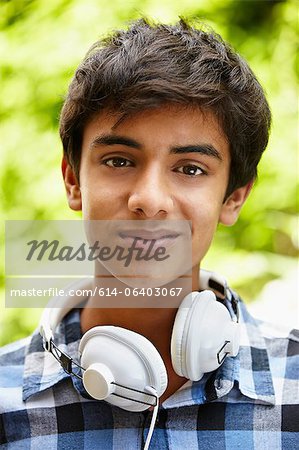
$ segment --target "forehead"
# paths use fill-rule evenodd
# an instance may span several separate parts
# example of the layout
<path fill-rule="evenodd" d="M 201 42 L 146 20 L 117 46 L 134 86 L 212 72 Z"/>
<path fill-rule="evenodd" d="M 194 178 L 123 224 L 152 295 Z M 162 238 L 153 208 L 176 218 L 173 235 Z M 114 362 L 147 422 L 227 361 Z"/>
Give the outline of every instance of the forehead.
<path fill-rule="evenodd" d="M 172 104 L 144 110 L 128 115 L 113 111 L 104 110 L 93 117 L 85 127 L 83 134 L 83 148 L 90 147 L 95 138 L 104 134 L 115 135 L 120 135 L 132 138 L 140 142 L 141 146 L 154 146 L 161 149 L 177 145 L 189 145 L 203 143 L 212 145 L 220 152 L 224 159 L 229 158 L 229 145 L 228 140 L 215 114 L 208 110 L 203 110 L 198 107 L 175 105 Z"/>

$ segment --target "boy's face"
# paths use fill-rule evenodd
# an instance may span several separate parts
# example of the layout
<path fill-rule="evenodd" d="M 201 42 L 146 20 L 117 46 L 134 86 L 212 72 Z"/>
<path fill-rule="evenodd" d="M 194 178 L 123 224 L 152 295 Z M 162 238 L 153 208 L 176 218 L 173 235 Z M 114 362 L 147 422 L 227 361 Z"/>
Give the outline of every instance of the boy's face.
<path fill-rule="evenodd" d="M 216 118 L 212 113 L 189 107 L 166 105 L 156 109 L 142 111 L 124 119 L 118 123 L 120 116 L 102 112 L 87 124 L 83 133 L 82 152 L 80 167 L 80 187 L 77 183 L 70 165 L 64 164 L 64 175 L 70 208 L 77 210 L 82 209 L 84 219 L 101 220 L 189 220 L 192 224 L 192 261 L 194 280 L 198 277 L 198 265 L 209 248 L 218 223 L 231 225 L 236 221 L 240 209 L 250 190 L 251 184 L 238 189 L 223 203 L 229 178 L 230 160 L 229 144 L 223 131 Z"/>

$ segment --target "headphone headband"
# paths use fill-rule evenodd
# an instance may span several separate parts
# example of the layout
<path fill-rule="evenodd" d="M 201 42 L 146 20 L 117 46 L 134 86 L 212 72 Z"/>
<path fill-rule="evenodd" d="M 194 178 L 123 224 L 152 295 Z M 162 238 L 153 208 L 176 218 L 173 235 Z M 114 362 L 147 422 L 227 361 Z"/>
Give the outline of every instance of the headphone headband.
<path fill-rule="evenodd" d="M 46 350 L 49 350 L 51 340 L 53 340 L 55 329 L 65 316 L 73 309 L 77 307 L 88 299 L 88 296 L 84 297 L 80 296 L 69 296 L 67 293 L 63 296 L 57 297 L 53 297 L 47 305 L 42 314 L 39 324 L 40 333 L 44 341 L 44 346 Z M 199 275 L 200 286 L 202 290 L 210 289 L 214 291 L 218 299 L 222 300 L 233 296 L 228 288 L 226 278 L 216 273 L 201 269 L 200 268 Z M 85 279 L 74 283 L 68 286 L 69 289 L 65 289 L 67 292 L 70 288 L 74 291 L 78 290 L 83 291 L 87 291 L 92 289 L 92 279 L 87 280 Z M 234 308 L 235 313 L 238 308 Z"/>

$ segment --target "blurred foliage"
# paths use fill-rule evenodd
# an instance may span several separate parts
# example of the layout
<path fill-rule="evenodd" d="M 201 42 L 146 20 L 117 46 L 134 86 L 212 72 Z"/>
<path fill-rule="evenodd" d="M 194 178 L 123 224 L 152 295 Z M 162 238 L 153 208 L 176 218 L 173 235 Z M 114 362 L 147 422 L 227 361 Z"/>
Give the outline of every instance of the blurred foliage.
<path fill-rule="evenodd" d="M 297 190 L 297 149 L 296 132 L 297 126 L 296 55 L 298 4 L 295 0 L 286 1 L 184 0 L 136 0 L 107 2 L 103 0 L 1 0 L 0 5 L 0 52 L 1 56 L 0 79 L 1 92 L 0 99 L 1 160 L 0 173 L 1 218 L 3 224 L 5 219 L 73 219 L 77 216 L 67 208 L 60 172 L 61 147 L 57 130 L 59 113 L 66 90 L 74 70 L 91 44 L 100 36 L 118 27 L 124 27 L 129 20 L 145 15 L 166 22 L 174 22 L 179 15 L 198 19 L 211 26 L 233 45 L 235 49 L 247 59 L 266 90 L 273 114 L 273 129 L 268 149 L 260 165 L 259 179 L 236 225 L 231 229 L 220 227 L 214 243 L 205 261 L 204 267 L 222 272 L 247 300 L 257 298 L 261 289 L 271 280 L 285 278 L 296 266 L 298 247 L 296 194 Z M 0 345 L 28 334 L 36 325 L 41 311 L 30 309 L 4 309 L 4 250 L 2 245 L 0 265 L 2 293 L 0 307 Z M 4 226 L 0 230 L 2 243 L 4 238 Z"/>

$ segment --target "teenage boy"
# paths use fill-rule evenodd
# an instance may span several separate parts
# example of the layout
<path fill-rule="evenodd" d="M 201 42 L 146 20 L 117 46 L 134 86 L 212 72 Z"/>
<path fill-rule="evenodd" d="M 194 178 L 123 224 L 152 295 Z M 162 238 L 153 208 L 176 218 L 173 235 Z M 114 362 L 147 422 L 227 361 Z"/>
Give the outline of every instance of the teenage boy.
<path fill-rule="evenodd" d="M 201 261 L 209 248 L 218 223 L 234 225 L 256 177 L 258 163 L 267 144 L 271 118 L 269 108 L 261 86 L 245 61 L 216 34 L 196 29 L 182 20 L 175 25 L 152 24 L 140 19 L 124 31 L 118 31 L 94 45 L 76 72 L 61 113 L 60 132 L 64 150 L 62 169 L 69 205 L 74 210 L 81 210 L 85 220 L 130 221 L 190 221 L 192 248 L 192 291 L 203 291 L 207 277 L 198 275 Z M 208 448 L 213 449 L 298 449 L 298 382 L 299 334 L 295 331 L 275 336 L 269 327 L 264 332 L 265 324 L 252 318 L 244 305 L 219 276 L 211 275 L 207 286 L 217 294 L 216 304 L 222 302 L 232 321 L 238 321 L 241 330 L 240 347 L 237 355 L 227 353 L 218 369 L 210 371 L 194 382 L 174 368 L 171 341 L 178 308 L 93 308 L 92 297 L 81 312 L 72 309 L 62 320 L 54 333 L 59 362 L 70 361 L 60 351 L 78 360 L 78 347 L 82 334 L 98 326 L 117 326 L 147 338 L 162 358 L 168 381 L 160 398 L 159 414 L 150 443 L 152 449 Z M 39 444 L 48 449 L 97 449 L 141 448 L 148 437 L 153 408 L 131 411 L 90 397 L 80 379 L 65 372 L 44 350 L 41 335 L 37 332 L 31 337 L 1 350 L 0 393 L 1 404 L 0 442 L 6 448 L 36 448 Z M 211 339 L 223 331 L 211 321 L 210 328 Z M 124 355 L 123 366 L 129 365 Z"/>

